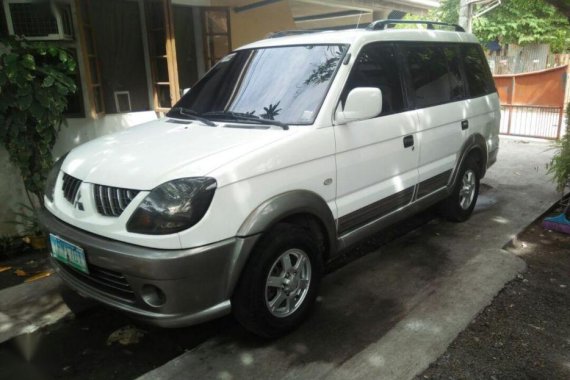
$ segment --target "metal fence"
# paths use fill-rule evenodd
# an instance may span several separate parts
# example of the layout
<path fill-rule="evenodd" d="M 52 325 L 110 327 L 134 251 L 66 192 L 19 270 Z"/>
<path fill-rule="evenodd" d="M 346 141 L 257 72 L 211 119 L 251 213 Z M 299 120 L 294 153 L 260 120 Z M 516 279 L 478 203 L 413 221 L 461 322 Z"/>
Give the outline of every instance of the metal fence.
<path fill-rule="evenodd" d="M 555 60 L 550 58 L 549 45 L 545 44 L 531 44 L 522 46 L 513 44 L 509 44 L 504 50 L 499 53 L 489 53 L 487 57 L 491 70 L 494 75 L 511 74 L 515 74 L 542 70 L 547 68 L 549 61 L 552 62 Z"/>
<path fill-rule="evenodd" d="M 500 133 L 505 134 L 519 136 L 534 137 L 548 139 L 559 139 L 564 132 L 562 128 L 564 113 L 562 107 L 552 107 L 525 105 L 501 105 L 501 114 Z"/>
<path fill-rule="evenodd" d="M 555 67 L 559 66 L 570 65 L 570 54 L 550 54 L 548 57 L 547 64 L 547 68 Z"/>

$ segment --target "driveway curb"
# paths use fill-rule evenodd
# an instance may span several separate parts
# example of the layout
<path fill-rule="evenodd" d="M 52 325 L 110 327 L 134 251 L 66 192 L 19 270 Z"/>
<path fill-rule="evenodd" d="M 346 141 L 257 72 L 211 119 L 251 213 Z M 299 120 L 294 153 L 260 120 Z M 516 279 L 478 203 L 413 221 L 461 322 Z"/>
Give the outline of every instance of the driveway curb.
<path fill-rule="evenodd" d="M 333 375 L 325 377 L 332 379 L 363 379 L 376 378 L 385 380 L 396 379 L 410 379 L 423 371 L 445 351 L 449 345 L 485 307 L 489 305 L 502 288 L 519 273 L 526 270 L 526 264 L 520 257 L 503 250 L 498 249 L 485 251 L 474 257 L 452 276 L 435 292 L 418 305 L 386 335 L 379 341 L 371 345 L 336 369 Z"/>

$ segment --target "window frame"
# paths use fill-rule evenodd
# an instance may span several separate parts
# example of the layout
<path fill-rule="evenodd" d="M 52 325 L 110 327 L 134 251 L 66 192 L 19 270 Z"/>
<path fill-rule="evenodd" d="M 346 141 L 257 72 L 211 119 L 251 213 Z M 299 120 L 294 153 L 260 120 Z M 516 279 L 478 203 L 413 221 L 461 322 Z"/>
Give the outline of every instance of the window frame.
<path fill-rule="evenodd" d="M 488 91 L 481 95 L 476 96 L 472 96 L 467 74 L 465 63 L 465 57 L 462 51 L 461 47 L 465 46 L 466 47 L 471 46 L 475 47 L 478 52 L 481 59 L 485 62 L 487 62 L 486 56 L 485 56 L 481 45 L 476 43 L 459 43 L 459 49 L 461 61 L 461 65 L 463 70 L 464 79 L 466 90 L 466 99 L 474 99 L 492 94 L 497 92 L 497 91 L 493 76 L 488 63 L 484 69 L 487 76 L 487 78 L 492 86 L 491 91 Z M 487 87 L 487 84 L 484 85 Z"/>
<path fill-rule="evenodd" d="M 468 100 L 490 95 L 497 92 L 492 75 L 490 76 L 493 86 L 493 90 L 479 96 L 472 96 L 467 77 L 463 53 L 461 47 L 466 46 L 476 46 L 482 54 L 482 48 L 480 44 L 476 43 L 449 42 L 445 41 L 397 41 L 395 43 L 401 55 L 402 60 L 401 63 L 405 73 L 406 87 L 408 90 L 408 102 L 412 105 L 412 109 L 423 109 Z M 413 87 L 411 74 L 407 60 L 405 56 L 403 47 L 407 45 L 430 45 L 441 46 L 441 48 L 450 47 L 457 49 L 460 61 L 459 64 L 460 73 L 464 84 L 464 97 L 461 99 L 453 100 L 435 104 L 425 107 L 417 107 L 415 100 L 415 91 Z M 486 71 L 491 72 L 487 66 Z M 448 70 L 449 68 L 449 61 L 448 63 Z"/>
<path fill-rule="evenodd" d="M 460 46 L 465 44 L 460 43 L 444 42 L 436 42 L 428 41 L 430 42 L 416 41 L 399 41 L 397 44 L 402 56 L 402 63 L 405 67 L 407 87 L 409 91 L 409 101 L 415 110 L 429 108 L 462 101 L 469 99 L 465 73 Z M 418 106 L 416 103 L 416 92 L 413 84 L 413 80 L 408 62 L 405 53 L 405 47 L 411 47 L 417 46 L 422 47 L 436 47 L 440 50 L 445 58 L 445 54 L 443 51 L 446 47 L 451 48 L 455 47 L 460 59 L 459 66 L 459 72 L 464 84 L 464 88 L 463 97 L 460 99 L 453 99 L 428 105 L 429 106 Z M 446 58 L 446 64 L 448 72 L 451 72 L 449 64 Z"/>
<path fill-rule="evenodd" d="M 90 16 L 88 11 L 90 0 L 75 0 L 75 5 L 78 31 L 77 31 L 80 47 L 78 54 L 81 54 L 83 62 L 82 68 L 84 71 L 85 87 L 87 92 L 89 109 L 84 111 L 84 113 L 90 115 L 91 118 L 96 119 L 105 115 L 105 109 L 102 80 L 100 67 L 100 63 L 98 58 L 96 42 L 90 20 Z M 90 30 L 90 37 L 93 50 L 91 55 L 88 49 L 88 46 L 86 30 Z M 93 83 L 92 78 L 92 72 L 96 72 L 98 83 Z M 97 93 L 94 88 L 99 88 L 98 96 L 99 100 L 100 110 L 97 109 Z"/>
<path fill-rule="evenodd" d="M 370 119 L 375 119 L 387 116 L 400 114 L 414 109 L 412 104 L 409 102 L 410 98 L 408 95 L 407 81 L 405 79 L 407 69 L 403 63 L 403 57 L 396 41 L 372 41 L 363 45 L 353 54 L 355 58 L 350 69 L 350 71 L 343 84 L 334 108 L 333 113 L 335 113 L 342 101 L 343 95 L 348 85 L 348 82 L 351 76 L 356 69 L 356 63 L 364 49 L 372 45 L 387 45 L 392 47 L 396 60 L 396 64 L 400 81 L 400 85 L 402 93 L 403 107 L 401 111 L 383 115 L 381 114 Z M 346 54 L 348 54 L 348 48 Z"/>
<path fill-rule="evenodd" d="M 463 57 L 461 53 L 461 45 L 465 45 L 460 43 L 445 43 L 446 46 L 443 47 L 443 49 L 447 48 L 451 48 L 455 49 L 458 56 L 459 62 L 458 66 L 461 79 L 463 82 L 463 95 L 461 99 L 457 99 L 452 101 L 453 102 L 466 100 L 470 99 L 468 85 L 465 70 L 464 64 Z M 448 63 L 448 69 L 451 69 L 449 65 L 449 60 Z"/>
<path fill-rule="evenodd" d="M 210 49 L 209 42 L 209 37 L 220 36 L 226 36 L 228 43 L 228 53 L 225 55 L 233 53 L 232 43 L 231 20 L 231 13 L 229 7 L 217 6 L 210 6 L 206 7 L 200 7 L 200 12 L 202 31 L 204 62 L 207 71 L 217 63 L 214 56 L 210 57 L 209 50 Z M 226 15 L 226 19 L 227 33 L 211 33 L 208 29 L 207 12 L 224 12 Z"/>
<path fill-rule="evenodd" d="M 178 74 L 176 50 L 176 42 L 174 36 L 174 25 L 172 17 L 172 0 L 152 0 L 162 8 L 162 13 L 163 23 L 162 28 L 153 28 L 150 14 L 152 7 L 149 2 L 143 2 L 143 8 L 145 24 L 145 28 L 147 36 L 146 41 L 149 53 L 150 69 L 151 74 L 150 81 L 153 96 L 153 101 L 151 105 L 155 112 L 159 112 L 167 113 L 180 99 L 180 91 L 178 79 Z M 158 55 L 155 49 L 155 33 L 162 31 L 165 39 L 165 55 Z M 157 59 L 162 58 L 166 59 L 168 78 L 167 82 L 160 81 L 157 66 Z M 159 93 L 158 87 L 168 87 L 170 100 L 170 107 L 165 107 L 160 104 Z"/>

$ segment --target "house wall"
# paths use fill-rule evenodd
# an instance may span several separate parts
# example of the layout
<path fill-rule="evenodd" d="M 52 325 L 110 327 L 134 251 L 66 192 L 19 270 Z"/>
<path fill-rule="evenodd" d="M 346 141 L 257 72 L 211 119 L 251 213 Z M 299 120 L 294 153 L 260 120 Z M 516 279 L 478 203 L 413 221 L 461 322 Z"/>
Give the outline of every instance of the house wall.
<path fill-rule="evenodd" d="M 57 158 L 77 146 L 90 140 L 110 133 L 117 132 L 142 123 L 157 119 L 155 111 L 145 111 L 132 113 L 107 115 L 96 120 L 88 119 L 69 119 L 67 127 L 63 125 L 53 151 L 53 157 Z M 16 218 L 14 213 L 20 211 L 19 203 L 28 204 L 23 184 L 18 169 L 10 162 L 8 152 L 0 146 L 0 197 L 3 201 L 0 210 L 0 237 L 14 235 L 20 232 L 15 225 L 5 223 Z"/>
<path fill-rule="evenodd" d="M 270 33 L 283 30 L 296 29 L 288 2 L 284 0 L 261 7 L 235 13 L 234 7 L 230 8 L 230 24 L 232 49 L 243 45 L 265 37 Z M 95 120 L 89 118 L 75 119 L 68 119 L 68 126 L 63 126 L 53 150 L 54 157 L 59 157 L 75 147 L 92 139 L 128 128 L 157 118 L 155 111 L 147 111 L 122 114 L 110 114 Z M 4 223 L 15 218 L 14 212 L 19 212 L 19 203 L 28 203 L 18 169 L 10 163 L 7 151 L 0 145 L 0 197 L 3 201 L 0 210 L 0 236 L 14 235 L 19 232 L 14 225 Z M 228 6 L 228 1 L 180 0 L 174 0 L 174 4 L 210 6 Z M 82 86 L 83 98 L 86 102 L 85 106 L 88 108 L 87 100 L 88 96 L 86 87 Z M 83 67 L 83 57 L 79 53 L 78 58 L 78 67 Z M 233 6 L 241 6 L 249 2 L 236 1 Z M 81 70 L 81 82 L 85 83 L 85 73 Z M 72 7 L 75 23 L 75 7 Z M 78 24 L 74 26 L 78 31 Z"/>
<path fill-rule="evenodd" d="M 246 44 L 266 37 L 270 33 L 279 31 L 296 29 L 289 4 L 286 0 L 274 3 L 237 13 L 234 8 L 230 8 L 230 22 L 232 50 Z"/>

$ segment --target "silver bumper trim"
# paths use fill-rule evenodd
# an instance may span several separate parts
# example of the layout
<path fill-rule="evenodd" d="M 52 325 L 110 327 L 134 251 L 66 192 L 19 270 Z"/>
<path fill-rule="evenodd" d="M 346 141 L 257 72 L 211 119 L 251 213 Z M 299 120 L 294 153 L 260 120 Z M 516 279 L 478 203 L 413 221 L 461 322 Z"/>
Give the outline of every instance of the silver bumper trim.
<path fill-rule="evenodd" d="M 134 294 L 133 299 L 127 300 L 109 291 L 83 275 L 74 272 L 63 264 L 52 259 L 53 265 L 64 282 L 79 293 L 152 324 L 165 327 L 175 327 L 191 325 L 202 322 L 228 314 L 231 309 L 230 300 L 232 293 L 251 250 L 259 235 L 232 238 L 205 246 L 178 250 L 163 250 L 137 246 L 95 235 L 72 226 L 58 219 L 46 210 L 40 213 L 40 221 L 46 230 L 84 249 L 88 265 L 120 273 L 124 276 Z M 154 308 L 143 301 L 142 290 L 145 285 L 157 286 L 166 295 L 166 303 Z"/>

